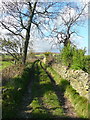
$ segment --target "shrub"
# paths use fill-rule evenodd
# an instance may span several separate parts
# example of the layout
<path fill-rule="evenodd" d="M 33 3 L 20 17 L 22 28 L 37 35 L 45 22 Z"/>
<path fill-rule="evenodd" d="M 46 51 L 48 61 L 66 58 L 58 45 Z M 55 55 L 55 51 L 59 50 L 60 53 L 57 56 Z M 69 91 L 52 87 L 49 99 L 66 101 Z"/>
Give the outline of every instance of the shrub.
<path fill-rule="evenodd" d="M 45 52 L 44 54 L 47 58 L 50 54 L 51 55 L 53 54 L 50 52 Z"/>
<path fill-rule="evenodd" d="M 44 54 L 46 58 L 46 62 L 48 65 L 52 65 L 52 64 L 54 61 L 53 54 L 50 52 L 45 52 Z"/>
<path fill-rule="evenodd" d="M 90 55 L 86 55 L 85 58 L 85 71 L 89 73 L 90 75 Z"/>
<path fill-rule="evenodd" d="M 62 49 L 61 54 L 62 63 L 63 63 L 67 66 L 71 65 L 72 63 L 73 52 L 73 48 L 69 43 L 67 46 Z"/>
<path fill-rule="evenodd" d="M 75 69 L 80 69 L 85 70 L 85 50 L 80 49 L 76 49 L 74 48 L 72 60 L 73 62 L 72 61 L 72 66 L 71 67 Z"/>
<path fill-rule="evenodd" d="M 68 44 L 67 46 L 62 49 L 61 54 L 61 58 L 60 58 L 62 62 L 63 63 L 65 63 L 63 64 L 74 69 L 81 69 L 85 71 L 86 71 L 86 70 L 85 66 L 86 68 L 85 64 L 86 66 L 85 61 L 85 48 L 84 50 L 80 49 L 75 48 L 77 47 L 71 46 L 71 44 Z"/>

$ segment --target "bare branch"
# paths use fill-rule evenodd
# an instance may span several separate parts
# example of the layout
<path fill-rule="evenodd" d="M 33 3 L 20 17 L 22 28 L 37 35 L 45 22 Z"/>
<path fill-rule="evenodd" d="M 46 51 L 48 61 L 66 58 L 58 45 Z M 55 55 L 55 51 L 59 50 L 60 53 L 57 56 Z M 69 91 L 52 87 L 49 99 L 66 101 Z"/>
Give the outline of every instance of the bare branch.
<path fill-rule="evenodd" d="M 20 34 L 16 33 L 13 31 L 3 23 L 0 21 L 0 22 L 4 28 L 8 30 L 10 32 L 17 36 L 22 36 L 20 37 L 25 38 Z"/>

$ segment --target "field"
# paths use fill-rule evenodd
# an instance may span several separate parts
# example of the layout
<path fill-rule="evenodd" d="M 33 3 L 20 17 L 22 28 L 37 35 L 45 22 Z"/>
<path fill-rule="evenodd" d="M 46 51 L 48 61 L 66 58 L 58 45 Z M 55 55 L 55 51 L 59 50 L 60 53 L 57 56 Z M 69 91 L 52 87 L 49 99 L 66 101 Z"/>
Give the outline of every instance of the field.
<path fill-rule="evenodd" d="M 0 70 L 2 70 L 7 67 L 12 65 L 14 63 L 13 60 L 12 56 L 8 55 L 4 55 L 0 56 Z"/>
<path fill-rule="evenodd" d="M 9 61 L 0 61 L 0 70 L 2 70 L 7 67 L 13 64 L 13 62 Z"/>

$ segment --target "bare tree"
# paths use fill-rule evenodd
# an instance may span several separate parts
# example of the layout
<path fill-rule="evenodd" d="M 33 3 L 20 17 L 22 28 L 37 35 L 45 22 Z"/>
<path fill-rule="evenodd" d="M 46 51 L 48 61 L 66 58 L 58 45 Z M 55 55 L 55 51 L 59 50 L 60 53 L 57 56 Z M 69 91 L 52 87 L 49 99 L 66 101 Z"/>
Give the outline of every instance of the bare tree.
<path fill-rule="evenodd" d="M 23 64 L 25 64 L 26 60 L 28 47 L 30 38 L 30 36 L 33 26 L 37 28 L 38 28 L 39 32 L 42 32 L 40 33 L 44 34 L 41 29 L 44 29 L 42 28 L 40 29 L 41 26 L 44 22 L 43 23 L 41 17 L 45 18 L 47 16 L 48 18 L 49 14 L 48 16 L 48 9 L 55 3 L 50 3 L 46 5 L 46 8 L 44 4 L 45 3 L 33 2 L 29 2 L 21 1 L 23 2 L 18 2 L 16 1 L 18 0 L 14 1 L 3 2 L 2 9 L 3 16 L 1 16 L 2 19 L 0 21 L 1 27 L 2 25 L 3 29 L 5 29 L 9 31 L 9 35 L 13 35 L 18 37 L 22 39 L 23 39 L 24 43 L 23 52 Z M 42 11 L 40 10 L 41 8 L 42 10 Z"/>
<path fill-rule="evenodd" d="M 28 46 L 30 37 L 30 30 L 32 21 L 34 14 L 34 13 L 36 6 L 37 2 L 34 2 L 32 6 L 32 3 L 28 2 L 26 3 L 22 2 L 18 2 L 16 1 L 14 2 L 3 2 L 3 18 L 1 22 L 0 20 L 1 25 L 11 33 L 16 36 L 18 36 L 22 38 L 20 39 L 25 39 L 23 54 L 23 64 L 25 64 L 27 53 Z M 22 32 L 24 29 L 25 35 L 24 37 Z M 25 18 L 26 20 L 28 22 L 25 22 Z M 5 16 L 6 17 L 6 21 L 5 18 Z M 5 15 L 6 13 L 6 16 Z"/>
<path fill-rule="evenodd" d="M 63 7 L 64 8 L 60 10 L 59 15 L 57 18 L 57 19 L 52 30 L 51 36 L 53 39 L 54 40 L 50 42 L 54 42 L 54 46 L 55 44 L 57 45 L 64 44 L 62 45 L 67 46 L 68 43 L 72 43 L 72 41 L 71 40 L 73 35 L 79 36 L 78 32 L 76 31 L 78 26 L 82 25 L 84 23 L 87 16 L 87 14 L 85 10 L 87 6 L 87 4 L 84 4 L 80 6 L 80 5 L 73 3 L 74 4 L 70 3 L 68 3 Z"/>
<path fill-rule="evenodd" d="M 16 36 L 16 38 L 14 37 L 15 38 L 11 37 L 13 38 L 9 37 L 11 38 L 8 37 L 7 39 L 5 38 L 0 38 L 0 46 L 2 49 L 2 51 L 6 52 L 12 56 L 13 57 L 15 61 L 20 61 L 22 57 L 22 51 L 23 45 L 22 42 L 24 41 L 20 41 L 22 40 L 18 38 L 18 40 Z"/>
<path fill-rule="evenodd" d="M 73 34 L 77 34 L 77 32 L 73 29 L 75 25 L 76 25 L 81 21 L 80 18 L 84 15 L 83 12 L 86 6 L 86 5 L 79 9 L 80 8 L 75 5 L 74 7 L 71 3 L 66 4 L 68 3 L 55 2 L 34 2 L 22 0 L 22 1 L 17 2 L 17 0 L 13 1 L 9 0 L 11 1 L 5 2 L 3 2 L 2 9 L 2 13 L 0 21 L 0 24 L 2 28 L 7 30 L 9 32 L 8 35 L 17 37 L 18 38 L 19 36 L 19 39 L 23 40 L 24 43 L 22 48 L 23 50 L 23 64 L 25 64 L 27 55 L 28 47 L 30 42 L 31 34 L 36 35 L 36 28 L 39 33 L 39 35 L 37 32 L 37 36 L 41 35 L 42 37 L 43 38 L 46 34 L 46 37 L 50 36 L 50 32 L 51 33 L 51 37 L 55 38 L 56 36 L 57 40 L 58 45 L 59 44 L 63 43 L 66 46 L 69 41 L 70 43 L 70 39 L 72 35 Z M 75 11 L 74 15 L 72 17 L 71 11 Z M 58 24 L 56 24 L 56 23 L 60 23 Z M 11 40 L 13 39 L 8 39 Z M 55 24 L 54 26 L 54 22 Z"/>

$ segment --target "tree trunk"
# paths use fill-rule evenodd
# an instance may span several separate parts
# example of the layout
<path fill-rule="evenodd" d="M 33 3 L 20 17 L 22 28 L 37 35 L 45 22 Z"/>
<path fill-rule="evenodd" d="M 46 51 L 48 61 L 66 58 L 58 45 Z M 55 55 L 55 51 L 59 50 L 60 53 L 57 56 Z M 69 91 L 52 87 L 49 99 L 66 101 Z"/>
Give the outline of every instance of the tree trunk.
<path fill-rule="evenodd" d="M 68 47 L 66 46 L 71 43 L 69 39 L 65 39 L 64 42 L 64 47 Z"/>
<path fill-rule="evenodd" d="M 22 62 L 23 62 L 23 64 L 25 65 L 26 62 L 26 58 L 27 58 L 27 50 L 28 50 L 29 39 L 30 39 L 30 29 L 31 29 L 31 23 L 32 23 L 32 20 L 34 15 L 34 11 L 35 11 L 36 6 L 37 2 L 35 2 L 35 4 L 34 4 L 33 8 L 31 7 L 31 3 L 29 2 L 29 10 L 30 10 L 30 13 L 32 11 L 32 13 L 28 21 L 28 27 L 27 27 L 27 31 L 26 31 L 26 39 L 24 44 L 24 51 L 23 51 L 23 61 Z M 31 10 L 32 9 L 32 10 Z"/>
<path fill-rule="evenodd" d="M 30 37 L 30 33 L 31 23 L 30 26 L 26 34 L 26 40 L 24 44 L 23 59 L 23 64 L 27 63 L 26 62 L 27 54 L 28 46 Z"/>

